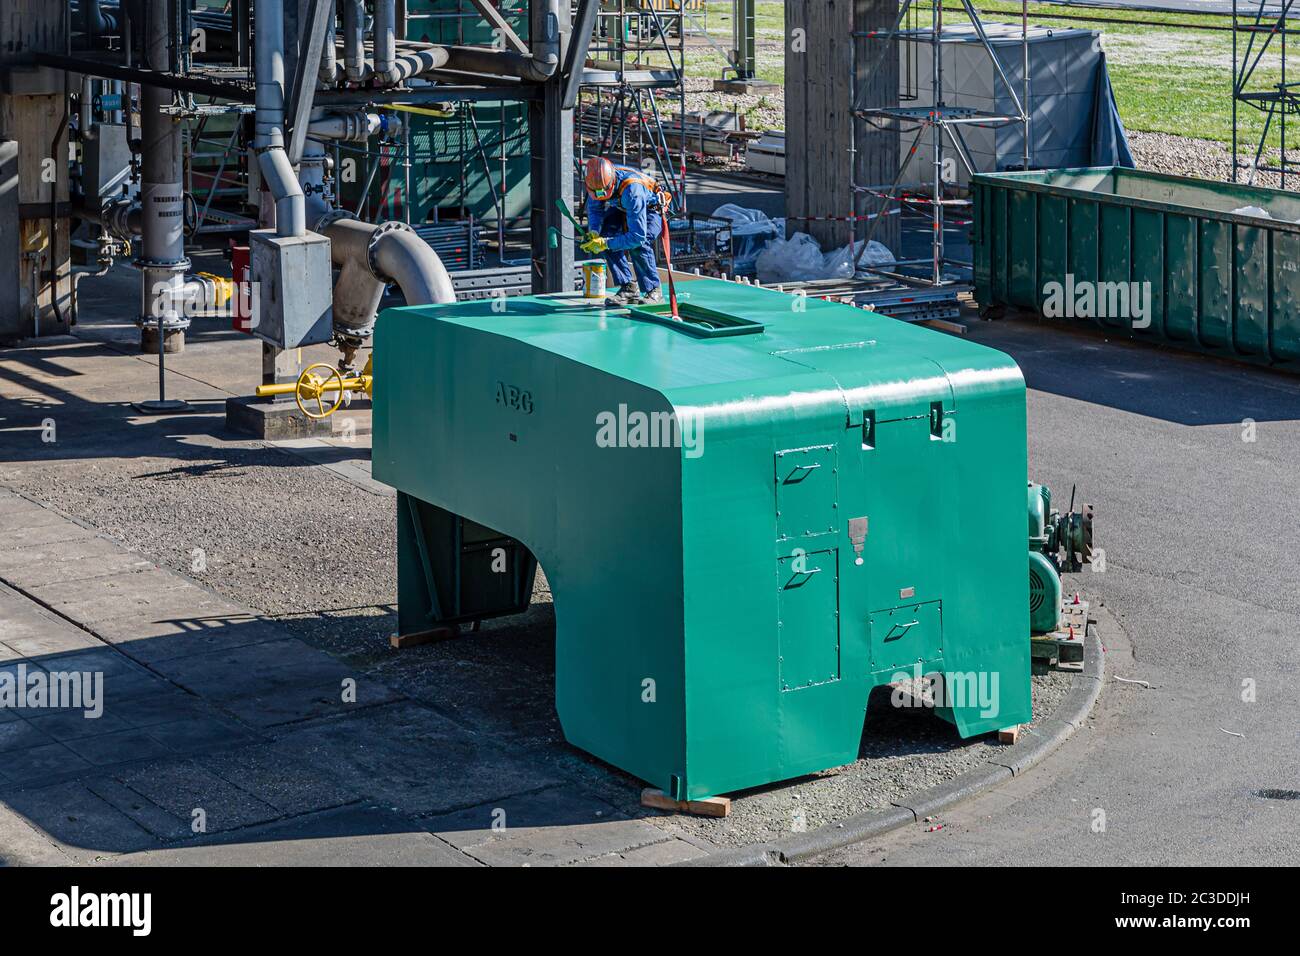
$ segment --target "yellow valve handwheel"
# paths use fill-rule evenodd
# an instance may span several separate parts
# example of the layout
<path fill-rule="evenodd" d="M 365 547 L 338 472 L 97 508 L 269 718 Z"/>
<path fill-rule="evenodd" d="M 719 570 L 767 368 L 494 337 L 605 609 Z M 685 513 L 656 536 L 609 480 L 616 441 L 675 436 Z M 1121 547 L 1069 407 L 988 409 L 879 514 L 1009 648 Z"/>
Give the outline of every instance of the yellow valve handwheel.
<path fill-rule="evenodd" d="M 301 412 L 311 420 L 322 420 L 332 415 L 344 401 L 345 393 L 344 381 L 338 369 L 326 363 L 318 363 L 310 366 L 302 372 L 295 387 L 295 400 Z M 327 407 L 324 394 L 331 391 L 336 392 L 336 397 Z M 318 410 L 314 412 L 306 408 L 305 401 L 315 401 Z M 325 374 L 321 376 L 315 374 L 316 370 L 324 370 Z"/>

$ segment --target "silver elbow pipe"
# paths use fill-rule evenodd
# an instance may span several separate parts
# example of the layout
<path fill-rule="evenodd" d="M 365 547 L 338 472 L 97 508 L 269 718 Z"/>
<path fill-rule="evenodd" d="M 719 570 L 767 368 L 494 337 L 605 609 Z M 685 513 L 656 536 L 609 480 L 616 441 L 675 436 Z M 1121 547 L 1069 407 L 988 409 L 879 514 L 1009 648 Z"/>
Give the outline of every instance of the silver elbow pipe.
<path fill-rule="evenodd" d="M 258 155 L 259 169 L 275 201 L 277 235 L 282 237 L 303 236 L 306 232 L 305 196 L 284 147 L 268 147 Z"/>
<path fill-rule="evenodd" d="M 284 10 L 281 0 L 258 0 L 256 9 L 257 19 L 255 32 L 255 121 L 256 131 L 255 146 L 260 170 L 275 200 L 277 234 L 283 237 L 304 235 L 307 231 L 303 192 L 285 151 L 284 134 Z"/>
<path fill-rule="evenodd" d="M 391 221 L 379 227 L 371 243 L 371 262 L 376 271 L 382 276 L 390 279 L 399 286 L 408 305 L 440 304 L 456 302 L 454 286 L 448 272 L 435 251 L 408 224 L 398 221 Z"/>
<path fill-rule="evenodd" d="M 336 0 L 327 0 L 329 7 L 327 18 L 328 22 L 318 77 L 320 83 L 331 88 L 337 81 L 339 73 L 338 69 L 336 43 L 336 25 L 337 11 Z"/>
<path fill-rule="evenodd" d="M 383 85 L 393 85 L 400 81 L 396 68 L 396 0 L 376 0 L 373 27 L 374 32 L 373 41 L 374 71 L 375 76 Z"/>
<path fill-rule="evenodd" d="M 531 27 L 531 55 L 527 60 L 524 78 L 536 82 L 544 82 L 553 77 L 559 68 L 561 48 L 560 23 L 560 0 L 547 0 L 544 6 L 538 3 L 533 4 L 534 12 Z"/>
<path fill-rule="evenodd" d="M 400 287 L 408 305 L 455 302 L 456 298 L 452 281 L 436 252 L 407 224 L 395 221 L 380 226 L 360 221 L 341 209 L 328 214 L 315 224 L 315 230 L 330 238 L 332 263 L 340 270 L 334 287 L 333 310 L 335 329 L 347 338 L 362 339 L 371 334 L 385 287 L 392 281 Z"/>
<path fill-rule="evenodd" d="M 372 333 L 378 310 L 387 283 L 373 273 L 369 259 L 369 243 L 377 226 L 359 221 L 343 210 L 336 210 L 326 215 L 315 224 L 314 230 L 330 238 L 332 264 L 340 270 L 333 291 L 333 326 L 340 335 L 355 340 L 362 340 Z"/>
<path fill-rule="evenodd" d="M 543 83 L 554 77 L 559 68 L 561 48 L 560 21 L 560 0 L 547 0 L 534 4 L 533 18 L 530 25 L 532 31 L 531 50 L 529 54 L 521 54 L 513 50 L 476 46 L 456 46 L 448 48 L 447 68 L 454 71 L 485 75 L 514 77 L 528 82 Z"/>
<path fill-rule="evenodd" d="M 343 28 L 345 75 L 348 82 L 359 83 L 365 80 L 367 71 L 364 50 L 365 17 L 363 0 L 340 0 L 343 4 Z"/>

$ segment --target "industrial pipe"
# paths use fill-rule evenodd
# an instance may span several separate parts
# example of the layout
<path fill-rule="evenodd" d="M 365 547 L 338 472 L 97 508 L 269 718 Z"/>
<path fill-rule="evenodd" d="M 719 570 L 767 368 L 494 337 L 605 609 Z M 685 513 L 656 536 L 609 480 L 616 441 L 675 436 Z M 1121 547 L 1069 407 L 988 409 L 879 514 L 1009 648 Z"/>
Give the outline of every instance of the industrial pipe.
<path fill-rule="evenodd" d="M 326 113 L 322 110 L 317 110 L 309 121 L 308 132 L 309 139 L 342 141 L 347 142 L 363 142 L 374 135 L 392 135 L 401 131 L 401 122 L 399 118 L 381 114 L 356 111 Z"/>
<path fill-rule="evenodd" d="M 82 78 L 78 107 L 79 121 L 78 125 L 79 133 L 83 140 L 93 139 L 96 134 L 93 119 L 93 89 L 94 77 L 85 74 Z"/>
<path fill-rule="evenodd" d="M 391 75 L 395 78 L 391 81 L 396 84 L 416 76 L 444 67 L 449 59 L 448 49 L 440 47 L 432 47 L 427 49 L 408 51 L 398 55 Z"/>
<path fill-rule="evenodd" d="M 373 26 L 374 76 L 384 85 L 392 85 L 399 82 L 395 65 L 396 55 L 396 0 L 375 0 Z"/>
<path fill-rule="evenodd" d="M 139 202 L 126 198 L 120 198 L 107 201 L 99 208 L 87 205 L 79 205 L 76 210 L 77 217 L 93 222 L 119 238 L 129 241 L 141 235 L 143 215 Z"/>
<path fill-rule="evenodd" d="M 335 210 L 317 222 L 314 229 L 330 238 L 332 261 L 341 270 L 334 289 L 333 303 L 335 328 L 344 339 L 360 340 L 371 334 L 385 287 L 390 282 L 397 283 L 409 305 L 447 303 L 456 301 L 453 283 L 438 255 L 409 225 L 398 221 L 377 225 L 360 221 L 343 210 Z"/>
<path fill-rule="evenodd" d="M 141 314 L 142 348 L 151 352 L 158 344 L 154 336 L 162 333 L 164 350 L 177 352 L 183 347 L 185 330 L 190 320 L 178 307 L 183 301 L 183 276 L 189 265 L 184 253 L 181 126 L 176 118 L 163 111 L 173 103 L 171 91 L 146 84 L 141 88 L 141 183 L 140 187 L 142 292 Z M 151 0 L 146 20 L 145 67 L 161 74 L 170 69 L 171 40 L 168 0 Z"/>
<path fill-rule="evenodd" d="M 364 0 L 340 0 L 343 4 L 343 26 L 345 75 L 348 82 L 359 83 L 364 81 L 367 73 L 364 52 L 365 19 Z"/>
<path fill-rule="evenodd" d="M 525 55 L 509 49 L 466 46 L 447 47 L 448 59 L 446 68 L 453 71 L 495 76 L 509 76 L 536 83 L 546 82 L 554 76 L 560 64 L 561 43 L 560 26 L 560 0 L 535 0 L 533 7 L 533 18 L 530 24 L 531 34 L 531 52 Z"/>
<path fill-rule="evenodd" d="M 387 283 L 372 271 L 369 258 L 369 242 L 377 226 L 362 222 L 343 210 L 336 210 L 315 223 L 314 230 L 330 238 L 332 263 L 340 269 L 333 291 L 333 321 L 335 330 L 344 340 L 359 343 L 372 333 L 379 306 Z"/>
<path fill-rule="evenodd" d="M 371 243 L 371 267 L 380 275 L 396 283 L 402 291 L 408 305 L 439 304 L 455 302 L 456 297 L 453 283 L 441 260 L 431 246 L 420 237 L 410 225 L 399 221 L 391 221 L 379 226 Z"/>
<path fill-rule="evenodd" d="M 104 10 L 98 0 L 83 0 L 80 11 L 83 22 L 83 28 L 88 35 L 102 36 L 106 34 L 116 33 L 117 27 L 117 15 Z"/>
<path fill-rule="evenodd" d="M 333 87 L 337 81 L 339 73 L 337 60 L 336 37 L 337 0 L 325 0 L 329 5 L 327 30 L 318 76 L 319 82 L 327 87 Z"/>
<path fill-rule="evenodd" d="M 255 149 L 261 174 L 275 200 L 277 235 L 282 237 L 301 236 L 306 233 L 306 221 L 304 195 L 285 150 L 284 127 L 284 10 L 282 0 L 258 0 L 256 8 L 255 47 Z"/>
<path fill-rule="evenodd" d="M 559 66 L 561 49 L 560 20 L 560 0 L 547 0 L 544 6 L 535 0 L 531 25 L 531 57 L 523 78 L 535 82 L 545 82 L 555 74 Z"/>

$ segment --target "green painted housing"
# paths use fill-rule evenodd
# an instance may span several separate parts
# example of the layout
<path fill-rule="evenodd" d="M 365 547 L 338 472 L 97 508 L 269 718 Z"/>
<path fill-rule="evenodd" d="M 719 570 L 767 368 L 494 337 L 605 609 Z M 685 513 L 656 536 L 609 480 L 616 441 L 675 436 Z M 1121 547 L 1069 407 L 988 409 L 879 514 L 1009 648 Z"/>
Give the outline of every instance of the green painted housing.
<path fill-rule="evenodd" d="M 1096 302 L 1088 315 L 1070 314 L 1061 317 L 1094 322 L 1109 331 L 1239 359 L 1297 368 L 1300 345 L 1300 197 L 1290 192 L 1110 167 L 976 175 L 973 179 L 975 296 L 984 308 L 1013 306 L 1060 314 L 1059 305 L 1090 293 Z M 1141 295 L 1145 314 L 1114 307 L 1122 295 Z M 1263 209 L 1268 217 L 1233 212 L 1248 207 Z"/>
<path fill-rule="evenodd" d="M 1025 530 L 1026 410 L 1023 376 L 1010 357 L 979 345 L 847 306 L 729 282 L 700 279 L 678 287 L 685 315 L 728 331 L 718 335 L 564 295 L 390 310 L 381 315 L 375 338 L 374 476 L 399 490 L 399 629 L 406 633 L 523 609 L 537 559 L 556 601 L 556 708 L 568 741 L 681 799 L 731 792 L 844 764 L 857 759 L 870 690 L 904 675 L 945 674 L 944 716 L 966 737 L 1030 720 L 1030 659 Z"/>

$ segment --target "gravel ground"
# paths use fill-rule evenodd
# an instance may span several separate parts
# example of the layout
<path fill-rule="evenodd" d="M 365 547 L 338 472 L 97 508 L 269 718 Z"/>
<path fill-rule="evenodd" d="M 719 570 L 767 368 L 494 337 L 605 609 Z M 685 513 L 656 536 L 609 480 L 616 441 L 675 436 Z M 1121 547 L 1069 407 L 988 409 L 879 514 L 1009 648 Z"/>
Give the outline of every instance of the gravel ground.
<path fill-rule="evenodd" d="M 1232 158 L 1230 147 L 1211 141 L 1160 133 L 1146 133 L 1129 131 L 1128 136 L 1135 160 L 1139 168 L 1184 176 L 1223 181 L 1231 180 Z M 1259 173 L 1255 184 L 1275 188 L 1281 185 L 1276 173 Z M 1277 162 L 1277 149 L 1266 152 L 1265 161 Z M 1239 153 L 1239 162 L 1250 158 Z"/>
<path fill-rule="evenodd" d="M 746 94 L 739 94 L 716 92 L 712 89 L 713 77 L 686 77 L 686 102 L 688 112 L 703 110 L 736 112 L 745 115 L 747 129 L 754 130 L 781 129 L 784 124 L 784 91 L 780 86 L 769 92 Z"/>
<path fill-rule="evenodd" d="M 0 476 L 11 487 L 56 505 L 133 548 L 235 600 L 277 618 L 307 640 L 464 725 L 508 740 L 524 756 L 563 774 L 630 813 L 638 813 L 639 782 L 566 745 L 553 709 L 554 613 L 544 579 L 539 580 L 534 606 L 523 617 L 484 623 L 480 632 L 454 641 L 401 652 L 391 651 L 386 640 L 395 628 L 395 523 L 393 499 L 374 495 L 283 452 L 254 443 L 223 443 L 179 444 L 176 458 L 130 457 L 28 463 L 4 468 Z M 879 689 L 871 700 L 861 756 L 855 763 L 796 782 L 760 789 L 734 801 L 732 816 L 725 821 L 652 815 L 660 825 L 717 845 L 739 845 L 821 825 L 951 779 L 997 752 L 997 743 L 961 740 L 950 726 L 925 710 L 893 708 L 888 689 Z M 1034 677 L 1035 716 L 1052 712 L 1070 684 L 1068 674 Z M 207 570 L 194 571 L 195 548 L 202 550 Z"/>
<path fill-rule="evenodd" d="M 887 808 L 892 801 L 953 779 L 1006 748 L 991 737 L 963 741 L 952 727 L 925 708 L 901 708 L 893 706 L 890 687 L 877 688 L 869 702 L 859 761 L 818 774 L 794 784 L 783 784 L 755 791 L 742 800 L 733 801 L 731 816 L 719 822 L 685 817 L 677 821 L 682 830 L 719 844 L 739 846 L 776 837 L 784 833 L 810 830 L 865 811 Z M 1029 728 L 1054 713 L 1070 687 L 1072 676 L 1059 671 L 1032 677 L 1034 719 Z"/>

